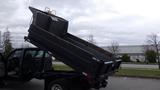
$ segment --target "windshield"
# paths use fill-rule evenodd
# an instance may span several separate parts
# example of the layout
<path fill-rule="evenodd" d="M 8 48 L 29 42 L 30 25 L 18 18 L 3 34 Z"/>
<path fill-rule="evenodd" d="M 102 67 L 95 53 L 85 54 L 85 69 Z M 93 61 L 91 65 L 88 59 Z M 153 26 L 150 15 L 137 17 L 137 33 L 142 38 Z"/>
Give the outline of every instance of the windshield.
<path fill-rule="evenodd" d="M 27 50 L 25 54 L 25 55 L 30 54 L 32 54 L 30 55 L 34 58 L 36 58 L 49 57 L 49 54 L 46 52 L 42 50 Z"/>

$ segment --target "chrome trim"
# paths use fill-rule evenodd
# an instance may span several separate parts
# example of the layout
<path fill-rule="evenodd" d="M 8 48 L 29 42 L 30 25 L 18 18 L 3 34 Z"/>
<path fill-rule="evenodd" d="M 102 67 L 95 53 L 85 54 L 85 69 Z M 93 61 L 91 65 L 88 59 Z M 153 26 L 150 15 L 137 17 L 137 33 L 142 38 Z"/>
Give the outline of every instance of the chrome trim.
<path fill-rule="evenodd" d="M 109 62 L 104 62 L 104 64 L 110 64 L 114 62 L 112 61 L 107 61 Z"/>

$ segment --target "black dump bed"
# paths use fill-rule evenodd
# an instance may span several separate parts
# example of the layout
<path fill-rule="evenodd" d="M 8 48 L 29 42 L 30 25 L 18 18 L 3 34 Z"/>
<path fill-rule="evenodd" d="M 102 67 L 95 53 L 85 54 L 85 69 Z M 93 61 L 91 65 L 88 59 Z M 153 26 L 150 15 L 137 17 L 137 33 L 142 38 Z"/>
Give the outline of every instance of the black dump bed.
<path fill-rule="evenodd" d="M 99 47 L 81 39 L 67 32 L 68 26 L 68 21 L 64 19 L 46 12 L 41 11 L 34 8 L 30 7 L 31 12 L 32 10 L 33 15 L 33 19 L 32 24 L 31 24 L 29 29 L 28 40 L 33 44 L 40 48 L 45 49 L 49 51 L 59 60 L 63 62 L 68 65 L 74 69 L 79 72 L 83 72 L 90 75 L 92 77 L 98 77 L 102 75 L 107 75 L 108 73 L 113 71 L 119 67 L 120 63 L 120 61 L 115 61 L 113 62 L 112 54 L 107 51 L 104 50 Z"/>

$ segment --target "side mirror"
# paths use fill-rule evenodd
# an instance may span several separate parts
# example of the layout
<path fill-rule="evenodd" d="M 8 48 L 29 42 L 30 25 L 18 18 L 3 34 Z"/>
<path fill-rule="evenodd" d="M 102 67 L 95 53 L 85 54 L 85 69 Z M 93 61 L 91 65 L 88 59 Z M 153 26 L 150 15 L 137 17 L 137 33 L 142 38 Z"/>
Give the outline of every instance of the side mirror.
<path fill-rule="evenodd" d="M 0 62 L 4 62 L 4 58 L 1 52 L 0 54 Z"/>

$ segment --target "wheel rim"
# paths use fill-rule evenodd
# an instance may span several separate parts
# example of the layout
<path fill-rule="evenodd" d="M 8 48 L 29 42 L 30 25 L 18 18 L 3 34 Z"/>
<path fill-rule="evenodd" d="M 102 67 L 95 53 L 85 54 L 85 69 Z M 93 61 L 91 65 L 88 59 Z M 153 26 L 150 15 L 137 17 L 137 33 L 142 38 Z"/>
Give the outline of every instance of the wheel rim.
<path fill-rule="evenodd" d="M 52 90 L 63 90 L 61 86 L 62 85 L 56 84 L 54 84 L 51 89 Z"/>

